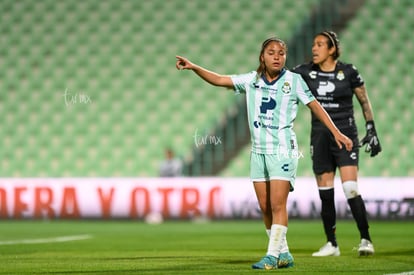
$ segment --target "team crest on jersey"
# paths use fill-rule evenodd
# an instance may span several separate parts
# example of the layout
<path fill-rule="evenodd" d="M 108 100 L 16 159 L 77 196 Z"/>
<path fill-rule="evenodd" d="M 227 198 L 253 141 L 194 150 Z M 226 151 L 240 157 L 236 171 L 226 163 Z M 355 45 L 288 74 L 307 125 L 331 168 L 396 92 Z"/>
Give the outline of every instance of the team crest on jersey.
<path fill-rule="evenodd" d="M 337 74 L 336 78 L 341 81 L 346 78 L 345 77 L 345 76 L 342 70 L 339 70 Z"/>
<path fill-rule="evenodd" d="M 282 92 L 286 94 L 289 94 L 291 91 L 291 87 L 289 82 L 285 82 L 282 88 Z"/>

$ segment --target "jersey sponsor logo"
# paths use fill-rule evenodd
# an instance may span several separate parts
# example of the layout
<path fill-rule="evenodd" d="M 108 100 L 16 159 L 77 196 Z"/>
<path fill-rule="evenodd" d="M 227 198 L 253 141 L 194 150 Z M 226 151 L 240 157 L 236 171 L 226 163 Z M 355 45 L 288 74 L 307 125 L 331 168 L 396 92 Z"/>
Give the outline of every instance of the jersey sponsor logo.
<path fill-rule="evenodd" d="M 274 91 L 273 93 L 277 92 L 277 88 L 275 88 L 267 86 L 260 86 L 259 84 L 255 83 L 252 84 L 255 89 L 261 89 L 265 91 Z"/>
<path fill-rule="evenodd" d="M 318 86 L 317 91 L 318 95 L 322 96 L 326 96 L 328 92 L 329 93 L 332 93 L 335 89 L 335 84 L 329 81 L 320 81 L 319 84 L 319 88 Z"/>
<path fill-rule="evenodd" d="M 335 75 L 334 73 L 330 73 L 320 72 L 312 70 L 312 71 L 309 72 L 309 76 L 311 79 L 315 79 L 319 76 L 324 77 L 331 79 L 332 79 L 336 76 Z"/>
<path fill-rule="evenodd" d="M 289 170 L 289 164 L 283 164 L 281 167 L 281 168 L 284 172 L 288 172 Z"/>
<path fill-rule="evenodd" d="M 354 160 L 358 159 L 357 158 L 357 156 L 356 152 L 352 152 L 350 155 L 350 158 Z"/>
<path fill-rule="evenodd" d="M 260 123 L 262 122 L 254 121 L 253 124 L 255 128 L 257 128 L 261 127 L 262 124 Z"/>
<path fill-rule="evenodd" d="M 262 97 L 262 101 L 260 107 L 260 113 L 265 115 L 261 115 L 257 116 L 261 119 L 268 120 L 273 120 L 273 116 L 266 116 L 267 112 L 275 109 L 276 107 L 276 102 L 273 98 L 269 96 L 270 97 Z M 271 124 L 265 124 L 259 121 L 254 121 L 253 124 L 255 128 L 260 128 L 275 129 L 279 129 L 279 127 L 275 125 Z"/>
<path fill-rule="evenodd" d="M 309 77 L 312 79 L 316 79 L 317 75 L 317 72 L 315 71 L 310 71 L 309 73 Z"/>
<path fill-rule="evenodd" d="M 259 121 L 254 121 L 253 124 L 255 128 L 259 128 L 274 129 L 276 130 L 280 128 L 279 127 L 275 125 L 271 124 L 266 124 L 262 123 Z"/>
<path fill-rule="evenodd" d="M 324 77 L 328 77 L 326 78 L 332 79 L 336 76 L 334 75 L 336 74 L 332 73 L 318 72 L 318 75 Z"/>
<path fill-rule="evenodd" d="M 325 108 L 339 108 L 339 103 L 329 103 L 321 102 L 321 106 Z"/>
<path fill-rule="evenodd" d="M 260 111 L 262 114 L 266 114 L 268 110 L 272 110 L 275 109 L 276 105 L 276 101 L 271 97 L 265 98 L 267 97 L 262 97 L 262 102 L 260 106 Z"/>
<path fill-rule="evenodd" d="M 274 119 L 273 116 L 260 115 L 257 117 L 263 120 L 273 120 Z"/>

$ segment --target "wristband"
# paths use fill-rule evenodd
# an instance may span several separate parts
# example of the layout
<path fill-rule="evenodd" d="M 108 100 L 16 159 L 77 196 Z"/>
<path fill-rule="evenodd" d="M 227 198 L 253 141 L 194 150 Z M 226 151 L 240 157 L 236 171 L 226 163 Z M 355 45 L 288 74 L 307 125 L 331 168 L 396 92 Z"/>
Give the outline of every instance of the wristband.
<path fill-rule="evenodd" d="M 366 124 L 366 130 L 373 130 L 375 129 L 375 125 L 373 120 L 369 121 L 367 121 Z"/>

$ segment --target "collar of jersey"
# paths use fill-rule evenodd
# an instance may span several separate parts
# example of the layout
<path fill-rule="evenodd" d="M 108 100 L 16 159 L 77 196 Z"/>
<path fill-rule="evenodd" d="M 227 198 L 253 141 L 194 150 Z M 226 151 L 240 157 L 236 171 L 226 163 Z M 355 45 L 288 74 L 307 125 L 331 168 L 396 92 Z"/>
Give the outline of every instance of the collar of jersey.
<path fill-rule="evenodd" d="M 264 75 L 263 73 L 261 77 L 262 79 L 265 83 L 267 85 L 272 85 L 276 83 L 286 72 L 286 70 L 287 69 L 283 68 L 280 73 L 278 77 L 274 80 L 271 82 L 268 81 Z"/>

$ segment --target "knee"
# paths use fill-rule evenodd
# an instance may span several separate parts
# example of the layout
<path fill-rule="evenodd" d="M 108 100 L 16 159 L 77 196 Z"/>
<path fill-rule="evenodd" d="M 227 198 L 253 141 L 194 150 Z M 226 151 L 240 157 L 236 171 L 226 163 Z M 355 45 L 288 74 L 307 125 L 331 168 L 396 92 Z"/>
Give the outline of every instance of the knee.
<path fill-rule="evenodd" d="M 264 214 L 268 214 L 272 212 L 271 207 L 267 201 L 265 200 L 261 201 L 260 199 L 259 202 L 259 207 L 262 213 Z"/>
<path fill-rule="evenodd" d="M 360 195 L 358 189 L 358 185 L 356 181 L 344 181 L 342 185 L 345 196 L 347 199 L 351 199 L 356 197 Z"/>
<path fill-rule="evenodd" d="M 271 208 L 272 213 L 278 213 L 286 211 L 286 205 L 285 205 L 281 203 L 272 203 Z"/>

